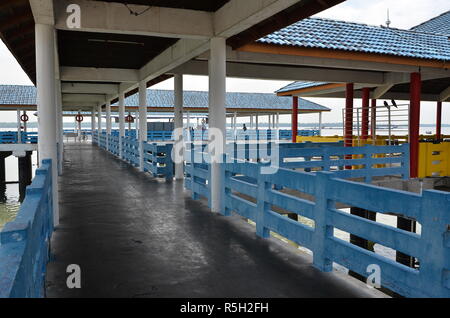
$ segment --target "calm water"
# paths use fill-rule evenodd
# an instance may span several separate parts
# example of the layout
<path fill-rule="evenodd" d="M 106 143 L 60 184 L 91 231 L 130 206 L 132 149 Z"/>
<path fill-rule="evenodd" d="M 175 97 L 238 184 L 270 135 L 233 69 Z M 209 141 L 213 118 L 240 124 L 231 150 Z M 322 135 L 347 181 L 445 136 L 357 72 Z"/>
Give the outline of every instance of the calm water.
<path fill-rule="evenodd" d="M 8 222 L 13 221 L 18 212 L 20 207 L 20 202 L 19 185 L 15 183 L 13 184 L 7 184 L 5 189 L 0 189 L 0 229 Z M 6 182 L 14 182 L 18 181 L 18 160 L 15 156 L 10 156 L 5 160 L 6 166 Z M 34 172 L 37 166 L 37 159 L 36 152 L 34 152 L 32 157 L 33 167 L 33 178 L 34 176 Z"/>

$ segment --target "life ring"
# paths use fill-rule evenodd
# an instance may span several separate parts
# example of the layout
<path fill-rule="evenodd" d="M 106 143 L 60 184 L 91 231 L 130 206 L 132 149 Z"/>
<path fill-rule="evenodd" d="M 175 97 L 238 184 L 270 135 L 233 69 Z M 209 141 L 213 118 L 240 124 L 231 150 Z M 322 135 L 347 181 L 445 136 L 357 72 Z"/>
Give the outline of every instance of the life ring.
<path fill-rule="evenodd" d="M 26 114 L 22 114 L 20 118 L 22 122 L 28 122 L 29 120 L 29 116 Z"/>
<path fill-rule="evenodd" d="M 132 123 L 134 119 L 133 116 L 129 115 L 125 117 L 125 119 L 126 123 Z"/>
<path fill-rule="evenodd" d="M 76 120 L 76 121 L 80 123 L 81 121 L 82 123 L 84 119 L 83 115 L 79 114 L 78 115 L 77 114 L 75 118 Z"/>

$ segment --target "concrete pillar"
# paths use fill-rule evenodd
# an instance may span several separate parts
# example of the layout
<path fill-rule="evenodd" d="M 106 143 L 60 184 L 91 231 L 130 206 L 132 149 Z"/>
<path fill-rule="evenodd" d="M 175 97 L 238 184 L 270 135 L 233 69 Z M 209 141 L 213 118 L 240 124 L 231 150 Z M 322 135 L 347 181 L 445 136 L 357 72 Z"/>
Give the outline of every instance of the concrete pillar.
<path fill-rule="evenodd" d="M 363 88 L 362 93 L 362 117 L 361 122 L 362 120 L 361 129 L 361 139 L 363 140 L 367 140 L 369 136 L 369 122 L 370 92 L 370 88 Z"/>
<path fill-rule="evenodd" d="M 421 73 L 411 73 L 410 100 L 410 126 L 409 130 L 410 146 L 410 178 L 417 178 L 418 174 L 419 143 L 420 130 L 420 121 L 421 87 Z"/>
<path fill-rule="evenodd" d="M 110 146 L 109 148 L 110 137 L 112 129 L 111 116 L 111 101 L 109 100 L 107 100 L 105 105 L 106 119 L 106 138 L 106 147 L 109 152 Z"/>
<path fill-rule="evenodd" d="M 442 102 L 440 101 L 438 102 L 437 103 L 437 109 L 436 128 L 436 140 L 441 140 L 442 138 L 441 130 L 442 122 Z"/>
<path fill-rule="evenodd" d="M 120 92 L 119 95 L 119 154 L 120 158 L 123 158 L 122 142 L 122 138 L 126 137 L 125 136 L 125 96 L 123 92 Z"/>
<path fill-rule="evenodd" d="M 280 141 L 280 115 L 278 112 L 276 115 L 276 140 Z"/>
<path fill-rule="evenodd" d="M 182 143 L 181 151 L 174 151 L 175 167 L 175 179 L 180 180 L 184 179 L 184 165 L 183 160 L 184 156 L 185 146 L 183 130 L 183 74 L 176 74 L 174 80 L 174 108 L 174 126 L 175 130 L 174 137 L 174 141 Z"/>
<path fill-rule="evenodd" d="M 141 171 L 144 171 L 144 153 L 143 144 L 147 139 L 147 111 L 148 107 L 147 102 L 147 84 L 144 80 L 139 83 L 139 121 L 138 138 L 140 146 L 139 150 L 140 156 L 140 162 L 139 166 Z"/>
<path fill-rule="evenodd" d="M 100 137 L 103 131 L 102 120 L 102 107 L 100 104 L 97 108 L 98 124 L 98 128 L 97 126 L 99 137 Z"/>
<path fill-rule="evenodd" d="M 22 142 L 22 135 L 21 122 L 21 118 L 20 120 L 21 115 L 20 110 L 17 110 L 17 136 L 18 140 L 17 141 L 20 145 Z"/>
<path fill-rule="evenodd" d="M 53 201 L 53 217 L 55 226 L 59 224 L 58 178 L 57 151 L 56 111 L 55 76 L 55 33 L 52 25 L 36 24 L 35 29 L 36 67 L 37 94 L 38 124 L 39 144 L 38 142 L 39 156 L 40 160 L 48 159 L 52 159 L 52 179 Z"/>
<path fill-rule="evenodd" d="M 291 127 L 292 131 L 292 142 L 295 143 L 297 142 L 298 128 L 298 96 L 293 96 L 292 113 Z"/>
<path fill-rule="evenodd" d="M 319 136 L 322 136 L 322 127 L 323 117 L 323 113 L 321 112 L 319 112 Z"/>
<path fill-rule="evenodd" d="M 91 130 L 92 136 L 93 136 L 96 130 L 96 123 L 95 112 L 95 108 L 93 108 L 91 114 Z"/>
<path fill-rule="evenodd" d="M 26 189 L 26 187 L 30 185 L 32 182 L 32 152 L 28 151 L 24 157 L 19 157 L 18 160 L 18 165 L 19 185 L 19 189 L 20 197 L 19 201 L 22 202 L 25 197 Z"/>
<path fill-rule="evenodd" d="M 62 175 L 63 171 L 64 153 L 64 136 L 63 117 L 62 102 L 61 81 L 58 79 L 55 84 L 56 90 L 57 116 L 56 123 L 58 139 L 57 141 L 58 163 L 58 175 Z"/>
<path fill-rule="evenodd" d="M 221 167 L 222 157 L 225 149 L 226 139 L 226 111 L 225 107 L 226 93 L 226 42 L 225 38 L 212 38 L 210 42 L 209 77 L 209 132 L 208 136 L 210 143 L 209 149 L 211 157 L 211 208 L 213 212 L 221 212 L 222 194 L 222 188 L 223 184 L 222 180 Z"/>

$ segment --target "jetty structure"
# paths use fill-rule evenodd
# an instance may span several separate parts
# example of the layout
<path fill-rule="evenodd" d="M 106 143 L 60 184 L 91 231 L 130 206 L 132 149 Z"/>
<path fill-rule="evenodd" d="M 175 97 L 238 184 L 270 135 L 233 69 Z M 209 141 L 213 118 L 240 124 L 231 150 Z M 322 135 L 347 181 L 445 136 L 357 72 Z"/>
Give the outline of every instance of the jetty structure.
<path fill-rule="evenodd" d="M 5 225 L 0 236 L 0 297 L 382 297 L 378 289 L 368 288 L 361 280 L 390 294 L 408 297 L 450 297 L 450 195 L 447 182 L 448 151 L 434 148 L 448 145 L 444 137 L 422 144 L 419 132 L 421 101 L 449 101 L 450 37 L 434 31 L 402 30 L 308 17 L 344 1 L 285 0 L 149 1 L 27 0 L 3 2 L 0 6 L 0 36 L 37 88 L 38 144 L 40 166 L 15 220 Z M 227 138 L 226 76 L 256 79 L 287 80 L 296 83 L 276 94 L 291 96 L 292 140 L 284 143 L 269 135 L 253 137 L 245 131 L 240 138 Z M 345 93 L 346 107 L 344 111 L 345 135 L 329 140 L 320 136 L 298 136 L 299 96 L 326 90 L 331 95 Z M 173 141 L 156 142 L 148 139 L 148 115 L 156 112 L 148 102 L 158 93 L 147 88 L 174 77 Z M 197 138 L 191 130 L 185 135 L 182 121 L 189 109 L 188 93 L 183 91 L 183 75 L 209 75 L 208 107 L 200 111 L 207 112 L 206 137 Z M 64 143 L 62 119 L 65 112 L 79 120 L 79 110 L 93 115 L 92 143 Z M 407 109 L 408 136 L 377 136 L 377 129 L 395 129 L 394 109 Z M 126 129 L 134 118 L 127 114 L 126 98 L 138 94 L 137 130 Z M 381 124 L 375 119 L 382 115 L 374 100 L 394 99 L 383 105 L 391 118 Z M 119 132 L 112 131 L 112 112 L 118 110 Z M 67 285 L 68 272 L 78 273 L 80 281 Z M 440 169 L 419 175 L 422 166 Z M 361 99 L 361 110 L 354 108 L 354 99 Z M 430 146 L 422 158 L 421 144 Z"/>

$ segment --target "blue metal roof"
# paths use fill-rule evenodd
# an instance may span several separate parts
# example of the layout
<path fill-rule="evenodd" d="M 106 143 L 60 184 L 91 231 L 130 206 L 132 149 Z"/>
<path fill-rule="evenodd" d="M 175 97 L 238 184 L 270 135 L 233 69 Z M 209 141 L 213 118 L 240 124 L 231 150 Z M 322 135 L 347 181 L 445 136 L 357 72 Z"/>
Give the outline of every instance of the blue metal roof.
<path fill-rule="evenodd" d="M 341 21 L 319 18 L 305 19 L 258 40 L 257 43 L 280 45 L 307 48 L 316 48 L 380 54 L 416 58 L 450 61 L 450 41 L 448 36 L 408 30 L 403 30 L 391 28 Z"/>
<path fill-rule="evenodd" d="M 0 104 L 5 105 L 36 105 L 36 88 L 33 86 L 9 85 L 0 85 Z"/>
<path fill-rule="evenodd" d="M 294 82 L 276 91 L 276 93 L 281 93 L 294 91 L 306 88 L 308 88 L 320 86 L 329 84 L 331 83 L 325 82 L 308 82 L 296 81 L 298 82 Z"/>
<path fill-rule="evenodd" d="M 432 33 L 437 34 L 443 34 L 450 35 L 450 11 L 448 11 L 432 19 L 412 28 L 411 30 L 416 31 Z"/>
<path fill-rule="evenodd" d="M 292 109 L 292 100 L 288 97 L 280 97 L 273 94 L 263 93 L 227 93 L 226 98 L 226 108 L 257 109 L 287 110 Z M 149 90 L 148 95 L 148 105 L 155 107 L 173 107 L 174 103 L 174 93 L 170 90 Z M 194 91 L 185 91 L 183 95 L 184 97 L 184 107 L 189 108 L 207 108 L 209 103 L 208 92 Z M 303 99 L 299 100 L 299 109 L 302 110 L 329 111 L 330 109 L 316 103 Z M 139 105 L 138 98 L 138 94 L 128 97 L 125 102 L 125 106 L 135 106 Z"/>
<path fill-rule="evenodd" d="M 227 93 L 226 98 L 226 108 L 256 109 L 287 110 L 292 109 L 292 100 L 288 97 L 280 97 L 273 94 L 253 93 Z M 36 105 L 36 88 L 33 86 L 7 85 L 0 85 L 0 105 Z M 148 105 L 154 107 L 173 107 L 174 103 L 174 93 L 170 90 L 148 90 Z M 208 100 L 208 92 L 190 91 L 184 91 L 184 105 L 188 108 L 207 108 L 209 103 Z M 330 109 L 319 104 L 303 99 L 299 99 L 299 109 L 307 111 L 329 111 Z M 126 98 L 125 103 L 126 106 L 135 106 L 139 105 L 138 94 Z"/>

